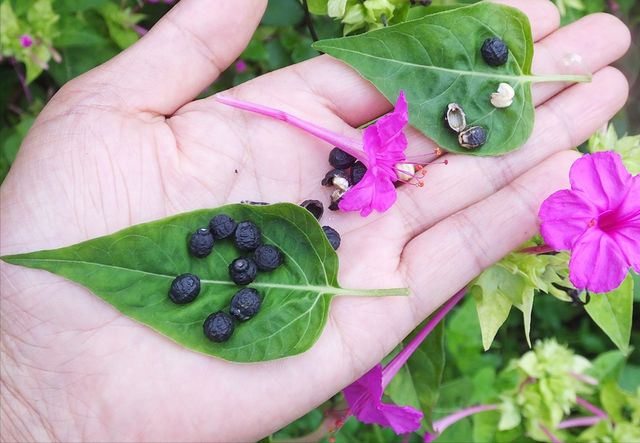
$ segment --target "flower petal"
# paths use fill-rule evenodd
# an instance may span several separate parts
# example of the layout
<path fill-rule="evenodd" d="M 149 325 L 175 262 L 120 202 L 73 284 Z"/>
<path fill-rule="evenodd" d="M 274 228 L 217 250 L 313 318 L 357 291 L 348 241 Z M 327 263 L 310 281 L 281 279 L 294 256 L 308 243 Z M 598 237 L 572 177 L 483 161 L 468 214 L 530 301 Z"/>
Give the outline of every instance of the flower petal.
<path fill-rule="evenodd" d="M 569 266 L 570 271 L 569 279 L 574 286 L 579 289 L 587 289 L 596 293 L 602 293 L 612 291 L 620 285 L 628 272 L 629 266 L 623 252 L 611 236 L 594 226 L 585 232 L 583 236 L 577 241 L 572 250 Z"/>
<path fill-rule="evenodd" d="M 367 423 L 378 423 L 384 427 L 389 426 L 398 434 L 416 431 L 420 426 L 420 420 L 424 417 L 422 413 L 409 406 L 402 407 L 381 403 L 382 391 L 382 365 L 378 364 L 359 379 L 343 390 L 347 402 L 353 415 L 360 421 Z"/>
<path fill-rule="evenodd" d="M 626 197 L 616 211 L 617 224 L 616 229 L 610 232 L 610 234 L 622 250 L 630 264 L 636 272 L 640 272 L 640 175 L 637 175 L 632 178 L 628 192 Z"/>
<path fill-rule="evenodd" d="M 548 245 L 557 250 L 570 250 L 575 242 L 580 238 L 589 227 L 589 222 L 598 216 L 598 209 L 580 193 L 569 190 L 560 190 L 551 195 L 542 204 L 538 216 L 542 221 L 540 228 L 540 233 Z"/>
<path fill-rule="evenodd" d="M 604 151 L 583 156 L 574 163 L 570 170 L 570 181 L 572 190 L 586 194 L 591 202 L 602 212 L 617 208 L 626 195 L 626 191 L 632 176 L 626 169 L 618 153 L 611 151 Z"/>
<path fill-rule="evenodd" d="M 374 209 L 380 212 L 384 212 L 390 208 L 395 202 L 397 198 L 395 188 L 389 178 L 382 174 L 376 177 L 371 169 L 369 168 L 360 182 L 346 192 L 338 204 L 339 208 L 343 211 L 356 211 L 360 210 L 363 217 L 368 216 Z"/>
<path fill-rule="evenodd" d="M 382 117 L 377 121 L 376 126 L 379 136 L 383 143 L 384 150 L 404 151 L 407 145 L 406 140 L 402 131 L 408 122 L 408 106 L 406 101 L 404 92 L 401 90 L 393 112 Z M 401 145 L 404 140 L 404 146 Z"/>

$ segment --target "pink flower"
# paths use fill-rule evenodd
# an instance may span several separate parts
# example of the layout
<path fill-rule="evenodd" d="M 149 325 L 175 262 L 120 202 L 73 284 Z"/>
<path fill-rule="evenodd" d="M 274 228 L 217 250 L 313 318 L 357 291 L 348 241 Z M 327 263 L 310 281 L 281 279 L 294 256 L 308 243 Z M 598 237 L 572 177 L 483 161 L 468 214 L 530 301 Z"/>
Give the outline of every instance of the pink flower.
<path fill-rule="evenodd" d="M 413 432 L 420 428 L 420 420 L 424 417 L 422 413 L 409 406 L 401 407 L 395 405 L 385 404 L 381 402 L 383 391 L 412 354 L 435 327 L 466 293 L 466 287 L 457 293 L 443 305 L 441 309 L 429 320 L 425 326 L 389 364 L 383 368 L 379 364 L 353 383 L 345 388 L 343 392 L 350 409 L 342 421 L 343 422 L 352 414 L 360 421 L 367 423 L 378 423 L 384 427 L 389 426 L 398 434 Z"/>
<path fill-rule="evenodd" d="M 618 153 L 608 151 L 585 155 L 573 164 L 570 171 L 571 189 L 558 191 L 544 201 L 539 212 L 539 217 L 542 221 L 540 231 L 547 244 L 557 250 L 571 250 L 569 279 L 577 289 L 586 289 L 598 293 L 607 292 L 617 288 L 625 277 L 630 267 L 640 273 L 640 175 L 632 176 L 625 168 Z"/>
<path fill-rule="evenodd" d="M 351 413 L 364 423 L 377 423 L 384 427 L 390 426 L 398 435 L 418 430 L 423 414 L 410 406 L 399 407 L 395 405 L 382 403 L 381 398 L 383 393 L 382 378 L 382 365 L 378 364 L 359 379 L 343 390 L 345 398 L 350 406 Z"/>
<path fill-rule="evenodd" d="M 403 91 L 401 91 L 394 111 L 378 120 L 375 124 L 364 129 L 362 142 L 333 132 L 279 110 L 222 95 L 216 95 L 217 100 L 230 106 L 264 115 L 287 122 L 330 143 L 357 158 L 367 167 L 367 171 L 361 181 L 346 192 L 339 204 L 339 209 L 347 211 L 361 211 L 361 216 L 368 216 L 374 209 L 381 213 L 387 210 L 396 202 L 396 194 L 393 182 L 398 180 L 396 164 L 406 161 L 404 151 L 407 146 L 407 140 L 402 131 L 408 120 L 407 104 Z"/>
<path fill-rule="evenodd" d="M 408 113 L 407 104 L 403 91 L 401 91 L 394 111 L 378 120 L 375 125 L 368 126 L 363 133 L 363 148 L 367 156 L 368 161 L 361 160 L 367 167 L 367 171 L 361 181 L 348 191 L 338 205 L 341 210 L 348 211 L 361 210 L 361 216 L 368 216 L 374 209 L 380 212 L 384 212 L 396 202 L 396 193 L 393 183 L 398 179 L 396 171 L 396 164 L 404 162 L 406 158 L 404 152 L 407 146 L 407 139 L 402 131 L 408 120 Z"/>
<path fill-rule="evenodd" d="M 19 41 L 22 47 L 23 46 L 25 48 L 29 48 L 33 43 L 33 42 L 32 38 L 28 35 L 27 36 L 26 34 L 19 37 Z"/>

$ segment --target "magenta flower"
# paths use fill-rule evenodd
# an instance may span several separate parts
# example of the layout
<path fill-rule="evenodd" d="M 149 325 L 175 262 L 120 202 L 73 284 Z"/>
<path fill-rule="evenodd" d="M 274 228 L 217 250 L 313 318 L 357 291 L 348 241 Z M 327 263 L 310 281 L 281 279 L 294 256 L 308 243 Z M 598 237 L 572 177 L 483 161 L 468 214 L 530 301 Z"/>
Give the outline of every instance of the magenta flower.
<path fill-rule="evenodd" d="M 402 407 L 390 404 L 383 404 L 381 400 L 383 392 L 382 379 L 382 365 L 378 364 L 355 382 L 343 390 L 345 398 L 350 407 L 351 413 L 364 423 L 377 423 L 384 427 L 390 426 L 397 434 L 402 434 L 415 431 L 420 428 L 420 424 L 423 414 L 410 406 Z"/>
<path fill-rule="evenodd" d="M 401 407 L 394 405 L 381 403 L 381 398 L 384 390 L 391 380 L 412 354 L 433 329 L 466 293 L 466 288 L 460 291 L 447 301 L 443 306 L 402 351 L 384 368 L 379 364 L 342 391 L 349 406 L 349 412 L 342 422 L 346 421 L 351 414 L 364 423 L 377 423 L 385 427 L 390 426 L 398 434 L 413 432 L 420 428 L 420 420 L 424 417 L 422 413 L 409 406 Z"/>
<path fill-rule="evenodd" d="M 367 167 L 367 171 L 361 181 L 346 192 L 339 204 L 340 209 L 346 211 L 361 211 L 361 216 L 368 216 L 375 208 L 379 213 L 387 210 L 396 202 L 396 194 L 393 182 L 399 180 L 396 165 L 406 160 L 404 152 L 407 146 L 407 140 L 402 131 L 408 120 L 407 104 L 403 91 L 401 91 L 394 111 L 378 120 L 375 124 L 364 129 L 362 142 L 320 127 L 279 110 L 221 95 L 216 95 L 217 101 L 237 108 L 254 112 L 287 122 L 317 137 L 330 143 L 357 158 Z"/>
<path fill-rule="evenodd" d="M 433 423 L 433 428 L 436 434 L 431 434 L 425 431 L 424 440 L 425 443 L 429 443 L 439 436 L 445 429 L 460 420 L 473 414 L 485 411 L 498 409 L 498 404 L 491 404 L 489 405 L 483 405 L 470 407 L 447 416 Z"/>
<path fill-rule="evenodd" d="M 26 34 L 19 37 L 19 41 L 22 47 L 23 46 L 25 48 L 29 48 L 33 43 L 33 41 L 31 37 L 28 35 Z"/>
<path fill-rule="evenodd" d="M 573 164 L 570 171 L 571 190 L 557 191 L 544 201 L 538 214 L 541 221 L 540 231 L 547 244 L 557 250 L 571 250 L 569 279 L 577 289 L 586 289 L 598 293 L 614 290 L 620 285 L 631 266 L 636 272 L 640 272 L 640 175 L 632 176 L 625 168 L 618 153 L 610 151 L 584 155 Z"/>

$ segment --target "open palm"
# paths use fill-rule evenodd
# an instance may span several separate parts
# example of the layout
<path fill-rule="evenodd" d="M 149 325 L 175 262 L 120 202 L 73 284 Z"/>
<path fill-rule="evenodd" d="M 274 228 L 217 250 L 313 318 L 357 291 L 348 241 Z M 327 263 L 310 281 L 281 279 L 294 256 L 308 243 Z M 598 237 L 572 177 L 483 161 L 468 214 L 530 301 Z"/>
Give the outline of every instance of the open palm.
<path fill-rule="evenodd" d="M 328 324 L 316 346 L 300 356 L 259 364 L 234 364 L 190 351 L 122 315 L 83 288 L 51 274 L 2 263 L 2 431 L 3 439 L 69 440 L 244 441 L 260 439 L 320 404 L 380 361 L 415 326 L 486 267 L 495 262 L 537 232 L 537 208 L 548 194 L 567 185 L 567 170 L 577 154 L 568 152 L 606 122 L 625 102 L 628 86 L 619 71 L 606 66 L 627 51 L 629 32 L 611 16 L 594 15 L 559 31 L 557 12 L 549 1 L 509 1 L 529 14 L 536 43 L 535 73 L 556 72 L 565 52 L 580 53 L 595 73 L 592 84 L 572 85 L 548 84 L 535 86 L 536 126 L 525 148 L 495 159 L 448 155 L 449 165 L 430 165 L 425 188 L 399 187 L 397 203 L 385 214 L 329 213 L 322 219 L 341 233 L 339 282 L 346 288 L 412 287 L 412 297 L 334 299 Z M 192 101 L 243 49 L 260 19 L 266 1 L 221 0 L 215 3 L 183 0 L 140 42 L 106 64 L 68 83 L 49 103 L 32 128 L 1 191 L 1 255 L 67 246 L 139 223 L 187 211 L 246 200 L 299 203 L 310 198 L 326 201 L 328 192 L 320 186 L 331 146 L 285 123 L 223 106 L 213 98 Z M 350 68 L 328 56 L 322 56 L 242 84 L 226 94 L 283 110 L 334 131 L 359 138 L 358 126 L 389 111 L 392 104 Z M 409 153 L 429 152 L 435 145 L 408 127 Z"/>

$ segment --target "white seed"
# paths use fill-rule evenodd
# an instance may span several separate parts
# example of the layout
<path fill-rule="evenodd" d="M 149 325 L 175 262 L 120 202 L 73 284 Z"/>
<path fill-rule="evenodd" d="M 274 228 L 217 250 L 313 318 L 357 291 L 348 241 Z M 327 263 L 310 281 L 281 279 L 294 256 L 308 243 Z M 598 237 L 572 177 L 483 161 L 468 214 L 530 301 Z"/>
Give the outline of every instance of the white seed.
<path fill-rule="evenodd" d="M 343 192 L 346 192 L 349 188 L 349 182 L 346 178 L 337 176 L 336 175 L 333 179 L 333 184 L 335 187 Z"/>
<path fill-rule="evenodd" d="M 514 89 L 510 85 L 506 83 L 500 83 L 497 92 L 491 94 L 491 101 L 492 105 L 498 108 L 506 108 L 512 104 L 515 93 Z"/>
<path fill-rule="evenodd" d="M 407 163 L 399 163 L 395 165 L 395 167 L 397 176 L 399 180 L 407 182 L 413 178 L 415 174 L 415 165 Z"/>

